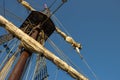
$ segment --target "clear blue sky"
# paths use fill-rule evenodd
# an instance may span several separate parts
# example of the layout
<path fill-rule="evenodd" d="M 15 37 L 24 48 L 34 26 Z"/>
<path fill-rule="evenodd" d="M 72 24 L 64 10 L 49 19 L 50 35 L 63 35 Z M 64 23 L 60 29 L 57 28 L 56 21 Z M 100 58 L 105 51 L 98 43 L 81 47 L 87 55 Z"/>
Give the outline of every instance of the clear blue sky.
<path fill-rule="evenodd" d="M 98 80 L 120 80 L 120 61 L 119 55 L 120 56 L 120 1 L 119 0 L 68 0 L 68 2 L 55 14 L 56 16 L 62 23 L 67 30 L 68 31 L 76 41 L 80 42 L 82 45 L 83 46 L 83 49 L 81 50 L 81 53 L 84 57 L 88 63 L 91 66 L 92 70 L 94 71 L 98 78 Z M 65 43 L 60 37 L 56 37 L 56 35 L 51 36 L 52 40 L 60 47 L 61 50 L 63 50 L 67 56 L 68 55 L 77 66 L 79 66 L 83 74 L 85 74 L 90 80 L 96 80 L 91 73 L 89 70 L 84 64 L 75 51 L 71 48 L 72 47 Z M 25 18 L 27 16 L 27 11 L 15 2 L 15 3 L 13 3 L 15 0 L 12 0 L 12 2 L 9 1 L 9 0 L 6 0 L 6 8 L 18 15 L 17 16 L 22 16 L 22 18 Z M 47 61 L 49 65 L 48 66 L 49 75 L 50 75 L 50 80 L 54 80 L 55 77 L 55 71 L 56 69 L 52 69 L 56 67 L 53 64 L 48 61 Z M 60 70 L 58 70 L 58 77 L 56 80 L 75 80 L 71 78 L 65 72 L 62 72 Z M 34 5 L 34 4 L 36 4 L 35 1 L 32 0 L 27 0 L 27 1 L 30 1 L 31 3 L 34 3 L 33 5 L 36 7 L 37 6 L 38 9 L 39 3 L 41 4 L 40 1 L 44 1 L 44 0 L 36 0 L 36 1 L 39 1 L 39 3 L 37 3 L 37 5 Z M 2 5 L 3 0 L 0 1 L 0 5 Z M 49 45 L 46 45 L 47 48 L 50 49 Z M 45 0 L 49 2 L 54 0 Z M 20 24 L 20 22 L 16 22 L 16 24 Z M 64 32 L 64 29 L 61 27 L 60 28 L 63 29 Z M 52 74 L 52 77 L 51 77 L 51 74 Z M 13 20 L 14 23 L 15 21 Z M 39 8 L 40 10 L 41 8 Z M 51 51 L 54 52 L 54 51 Z"/>

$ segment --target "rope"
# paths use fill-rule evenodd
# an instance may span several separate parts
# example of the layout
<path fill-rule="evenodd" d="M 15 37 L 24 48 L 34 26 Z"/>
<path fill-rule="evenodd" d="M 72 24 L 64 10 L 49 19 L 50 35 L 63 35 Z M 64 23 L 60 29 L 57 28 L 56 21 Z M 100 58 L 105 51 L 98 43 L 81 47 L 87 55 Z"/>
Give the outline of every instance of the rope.
<path fill-rule="evenodd" d="M 7 59 L 7 58 L 9 55 L 11 51 L 12 49 L 13 51 L 13 47 L 8 54 L 2 62 L 2 66 L 4 64 Z M 7 46 L 5 50 L 9 48 Z M 29 34 L 33 31 L 32 29 Z M 25 29 L 24 32 L 26 29 L 25 27 Z"/>
<path fill-rule="evenodd" d="M 63 60 L 70 64 L 80 72 L 82 72 L 77 65 L 74 64 L 71 59 L 67 56 L 66 56 L 64 52 L 58 48 L 59 47 L 55 45 L 53 41 L 48 38 L 48 41 L 49 43 L 58 54 Z"/>
<path fill-rule="evenodd" d="M 97 76 L 88 63 L 83 57 L 80 53 L 79 55 L 81 59 L 84 63 L 86 66 L 90 71 L 95 79 L 98 80 L 98 77 Z"/>
<path fill-rule="evenodd" d="M 60 56 L 58 57 L 60 57 L 65 61 L 67 62 L 66 57 L 65 59 L 65 55 L 64 57 L 62 53 L 61 55 L 62 51 L 61 53 L 61 50 L 59 50 L 59 48 L 55 45 L 53 41 L 48 38 L 48 41 L 49 43 L 57 53 L 58 53 L 60 53 L 60 54 L 57 54 Z"/>
<path fill-rule="evenodd" d="M 11 51 L 15 48 L 17 44 L 15 44 L 14 44 L 12 48 L 11 48 L 9 52 L 6 56 L 2 62 L 0 66 L 0 70 L 8 58 L 8 56 L 9 56 Z M 17 39 L 16 43 L 19 41 Z"/>
<path fill-rule="evenodd" d="M 34 75 L 33 76 L 35 67 L 35 61 L 34 63 L 35 59 L 36 55 L 35 57 L 36 54 L 32 54 L 31 58 L 32 56 L 31 61 L 31 69 L 30 67 L 31 71 L 28 72 L 30 73 L 28 77 L 29 77 L 30 80 L 32 80 Z M 33 64 L 34 64 L 34 65 L 33 66 Z"/>
<path fill-rule="evenodd" d="M 58 9 L 60 9 L 65 2 L 62 2 L 53 12 L 49 15 L 47 19 L 42 22 L 41 26 L 45 24 L 53 14 L 56 14 L 54 13 L 58 11 Z"/>
<path fill-rule="evenodd" d="M 46 61 L 45 57 L 41 57 L 41 63 L 40 61 L 41 68 L 39 65 L 40 69 L 39 68 L 40 72 L 37 72 L 43 75 L 40 76 L 40 78 L 42 80 L 44 79 L 47 78 L 48 74 L 47 73 L 47 68 L 46 63 L 45 59 Z"/>
<path fill-rule="evenodd" d="M 31 60 L 33 59 L 33 55 L 31 55 L 31 56 L 28 68 L 28 72 L 27 72 L 25 80 L 28 80 L 29 75 L 30 71 L 30 68 L 32 64 Z"/>
<path fill-rule="evenodd" d="M 49 9 L 55 4 L 57 0 L 54 0 L 50 6 L 48 7 Z"/>
<path fill-rule="evenodd" d="M 13 51 L 9 52 L 10 50 L 10 48 L 6 45 L 8 44 L 3 44 L 4 48 L 6 48 L 6 52 L 8 53 L 13 53 L 11 52 Z"/>
<path fill-rule="evenodd" d="M 41 80 L 45 79 L 46 77 L 47 79 L 48 73 L 47 75 L 47 70 L 46 61 L 44 60 L 47 60 L 43 57 L 39 56 L 36 56 L 40 58 L 39 59 L 37 58 L 38 59 L 36 63 L 37 63 L 34 70 L 34 74 L 32 75 L 34 75 L 32 79 L 32 80 L 36 79 L 35 80 L 38 78 L 38 80 L 40 79 Z"/>
<path fill-rule="evenodd" d="M 0 37 L 0 45 L 1 45 L 11 40 L 12 38 L 13 40 L 13 35 L 9 33 L 5 34 L 2 34 Z"/>
<path fill-rule="evenodd" d="M 35 72 L 36 72 L 37 66 L 35 66 L 34 73 L 33 74 L 32 80 L 34 80 L 35 77 Z M 36 65 L 36 64 L 35 64 Z"/>
<path fill-rule="evenodd" d="M 6 51 L 7 47 L 6 47 L 2 50 L 0 58 L 1 60 L 2 58 L 5 54 L 3 53 Z M 10 41 L 9 40 L 8 45 L 11 45 L 12 43 L 12 41 Z M 2 64 L 1 66 L 0 64 L 0 70 L 1 68 Z"/>
<path fill-rule="evenodd" d="M 2 12 L 6 12 L 4 13 L 2 14 L 4 15 L 5 13 L 5 17 L 8 13 L 9 16 L 12 16 L 10 17 L 18 20 L 18 21 L 23 22 L 25 20 L 23 19 L 20 17 L 19 17 L 12 12 L 0 6 L 1 13 Z M 2 11 L 2 9 L 3 9 L 3 10 Z"/>
<path fill-rule="evenodd" d="M 5 47 L 1 52 L 1 54 L 5 52 L 7 47 Z M 12 41 L 10 41 L 9 40 L 8 45 L 11 45 L 12 43 Z M 0 58 L 0 60 L 2 56 L 3 57 L 2 55 Z"/>
<path fill-rule="evenodd" d="M 7 15 L 8 14 L 12 17 L 13 17 L 21 22 L 25 21 L 24 20 L 24 19 L 16 15 L 12 12 L 6 9 L 4 10 L 1 9 L 5 9 L 4 8 L 0 6 L 0 10 L 2 10 L 4 12 L 5 11 Z"/>
<path fill-rule="evenodd" d="M 56 51 L 57 52 L 60 54 L 63 54 L 58 56 L 61 56 L 63 59 L 64 60 L 68 62 L 78 69 L 79 69 L 77 65 L 73 64 L 71 60 L 65 55 L 63 56 L 64 53 L 60 50 L 59 49 L 49 38 L 48 41 L 50 44 Z M 97 76 L 90 66 L 89 65 L 86 60 L 85 60 L 81 54 L 79 54 L 79 55 L 81 59 L 81 61 L 82 59 L 84 63 L 91 72 L 93 76 L 94 76 L 96 80 L 98 80 Z M 81 72 L 80 69 L 79 72 Z"/>
<path fill-rule="evenodd" d="M 17 48 L 14 54 L 13 55 L 15 58 L 11 66 L 11 68 L 8 73 L 5 80 L 7 80 L 7 79 L 10 75 L 14 67 L 14 66 L 18 60 L 20 54 L 19 54 L 21 50 L 22 49 Z"/>
<path fill-rule="evenodd" d="M 8 59 L 8 62 L 7 59 L 4 59 L 3 63 L 5 63 L 6 62 L 6 64 L 4 65 L 4 68 L 1 70 L 2 75 L 4 75 L 1 78 L 5 78 L 6 75 L 6 76 L 11 66 L 12 66 L 13 60 L 15 59 L 15 56 L 13 56 L 12 57 Z M 1 66 L 2 69 L 3 65 Z M 11 51 L 8 52 L 11 53 Z M 14 48 L 14 45 L 13 48 L 11 50 Z M 16 43 L 17 44 L 17 43 Z M 16 53 L 15 54 L 16 54 Z M 6 61 L 7 61 L 7 62 Z"/>
<path fill-rule="evenodd" d="M 54 13 L 55 15 L 55 12 L 59 11 L 57 10 L 61 8 L 64 3 L 61 4 L 52 12 L 51 17 Z"/>
<path fill-rule="evenodd" d="M 58 26 L 60 29 L 59 25 L 64 29 L 65 33 L 68 33 L 66 34 L 72 37 L 70 33 L 69 33 L 65 27 L 55 15 L 52 15 L 53 19 L 57 22 L 56 23 Z M 59 24 L 57 24 L 57 23 L 58 23 Z"/>
<path fill-rule="evenodd" d="M 54 69 L 51 75 L 54 75 L 54 77 L 49 77 L 49 80 L 53 80 L 54 79 L 55 80 L 57 78 L 56 75 L 57 72 L 58 74 L 59 69 L 59 68 L 55 66 L 56 67 L 55 71 Z M 59 75 L 57 74 L 57 76 Z"/>
<path fill-rule="evenodd" d="M 56 69 L 55 75 L 55 79 L 53 80 L 57 80 L 58 72 L 59 69 Z"/>
<path fill-rule="evenodd" d="M 16 58 L 17 53 L 18 55 L 19 49 L 16 50 L 16 51 L 8 61 L 5 65 L 3 69 L 1 70 L 0 75 L 1 77 L 0 78 L 1 80 L 5 80 L 5 77 L 6 79 L 8 74 L 10 70 L 10 69 L 12 66 Z"/>
<path fill-rule="evenodd" d="M 20 80 L 22 80 L 24 77 L 25 74 L 29 74 L 27 73 L 27 68 L 30 62 L 31 57 L 28 58 L 26 62 L 26 63 L 21 77 L 20 77 Z M 24 79 L 27 80 L 27 79 Z M 26 77 L 25 78 L 26 78 Z"/>
<path fill-rule="evenodd" d="M 18 61 L 20 57 L 20 55 L 21 49 L 17 48 L 17 51 L 15 53 L 15 59 L 10 70 L 9 71 L 9 72 L 5 80 L 8 80 L 8 78 L 10 75 L 14 67 Z"/>

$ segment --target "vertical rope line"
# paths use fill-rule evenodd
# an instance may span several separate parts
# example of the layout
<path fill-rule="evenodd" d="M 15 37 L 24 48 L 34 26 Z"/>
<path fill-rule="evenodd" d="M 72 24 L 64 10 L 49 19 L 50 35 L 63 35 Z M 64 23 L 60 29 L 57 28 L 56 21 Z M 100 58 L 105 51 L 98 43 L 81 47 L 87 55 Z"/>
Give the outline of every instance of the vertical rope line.
<path fill-rule="evenodd" d="M 35 66 L 34 73 L 33 74 L 32 80 L 34 80 L 35 77 L 35 72 L 36 72 L 37 66 Z M 36 61 L 37 61 L 37 56 L 36 56 Z M 38 54 L 35 54 L 38 55 Z M 35 65 L 37 65 L 35 64 Z"/>
<path fill-rule="evenodd" d="M 30 69 L 32 62 L 31 61 L 33 57 L 32 58 L 33 54 L 30 59 L 29 66 L 28 65 L 28 70 L 25 80 L 28 80 Z"/>
<path fill-rule="evenodd" d="M 95 78 L 97 80 L 98 80 L 98 79 L 95 73 L 86 61 L 84 58 L 83 61 L 88 68 L 91 72 Z"/>
<path fill-rule="evenodd" d="M 57 80 L 58 73 L 58 69 L 56 69 L 55 75 L 55 79 L 53 80 Z"/>
<path fill-rule="evenodd" d="M 21 75 L 20 80 L 21 80 L 27 77 L 24 77 L 25 74 L 29 74 L 27 70 L 27 67 L 29 70 L 29 65 L 31 64 L 29 64 L 31 60 L 31 57 L 29 57 L 26 62 L 25 66 L 23 70 L 22 77 Z M 27 80 L 29 79 L 24 79 Z"/>

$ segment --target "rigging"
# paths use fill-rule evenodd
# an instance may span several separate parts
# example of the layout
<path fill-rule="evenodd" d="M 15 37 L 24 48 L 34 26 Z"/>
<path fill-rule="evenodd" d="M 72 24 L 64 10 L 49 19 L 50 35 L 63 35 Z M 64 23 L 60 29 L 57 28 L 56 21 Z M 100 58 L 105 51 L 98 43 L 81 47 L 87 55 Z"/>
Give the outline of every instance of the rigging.
<path fill-rule="evenodd" d="M 67 2 L 67 0 L 62 0 L 62 4 L 59 5 L 56 9 L 51 13 L 51 15 L 48 17 L 48 19 L 44 20 L 44 22 L 42 23 L 42 27 L 48 20 L 64 3 Z M 46 72 L 46 68 L 44 67 L 45 68 L 45 72 L 43 70 L 41 70 L 42 73 L 45 73 Z M 29 10 L 35 10 L 31 8 L 32 9 L 28 8 Z M 24 2 L 21 4 L 25 5 Z M 69 43 L 72 43 L 73 44 L 74 41 L 71 42 Z M 28 6 L 31 6 L 27 3 Z M 73 39 L 70 39 L 73 40 Z M 22 0 L 21 1 L 22 2 Z M 8 49 L 8 47 L 7 48 Z M 26 2 L 25 2 L 26 3 Z M 5 10 L 4 10 L 5 11 Z M 4 12 L 5 13 L 5 12 Z M 40 25 L 39 25 L 40 26 Z M 33 27 L 33 26 L 32 27 Z M 30 33 L 29 33 L 30 34 Z M 48 37 L 48 36 L 47 36 Z M 69 42 L 69 41 L 68 42 Z M 70 62 L 70 61 L 69 61 Z"/>

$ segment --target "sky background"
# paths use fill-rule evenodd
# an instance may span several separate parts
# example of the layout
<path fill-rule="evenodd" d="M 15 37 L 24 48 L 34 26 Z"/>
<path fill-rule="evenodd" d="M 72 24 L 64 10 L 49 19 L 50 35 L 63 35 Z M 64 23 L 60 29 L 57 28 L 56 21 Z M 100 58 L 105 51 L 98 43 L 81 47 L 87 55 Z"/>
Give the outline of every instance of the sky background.
<path fill-rule="evenodd" d="M 64 28 L 60 26 L 59 27 L 65 32 L 69 32 L 69 33 L 76 41 L 81 43 L 83 47 L 81 51 L 81 53 L 96 75 L 98 79 L 95 79 L 95 78 L 91 73 L 79 56 L 70 45 L 65 42 L 60 36 L 55 33 L 50 37 L 53 42 L 68 56 L 69 56 L 72 61 L 79 67 L 81 72 L 89 78 L 89 80 L 120 80 L 120 53 L 120 1 L 118 0 L 68 0 L 68 2 L 63 5 L 55 14 L 55 15 L 60 21 L 63 24 Z M 49 79 L 52 80 L 75 80 L 70 77 L 69 77 L 67 73 L 57 69 L 50 61 L 47 61 L 49 75 L 50 75 Z M 25 9 L 19 4 L 13 0 L 5 0 L 6 4 L 5 3 L 6 9 L 7 9 L 12 12 L 24 19 L 28 16 L 29 12 Z M 26 0 L 29 1 L 37 10 L 41 10 L 43 9 L 42 4 L 46 2 L 50 3 L 54 0 Z M 7 18 L 16 24 L 17 26 L 21 25 L 21 22 L 14 20 L 16 19 L 11 19 L 11 17 L 7 16 L 7 12 L 6 14 Z M 55 53 L 55 50 L 51 49 L 51 48 L 48 42 L 47 41 L 45 47 L 46 47 L 50 50 Z M 58 0 L 58 1 L 53 7 L 51 10 L 53 11 L 58 4 L 60 4 L 60 0 Z M 3 0 L 0 0 L 0 5 L 3 6 Z M 2 10 L 0 14 L 2 14 L 3 16 L 3 14 Z M 0 31 L 5 32 L 2 29 Z"/>

